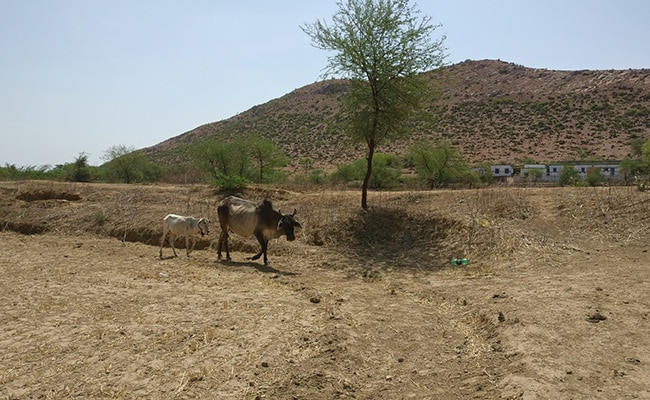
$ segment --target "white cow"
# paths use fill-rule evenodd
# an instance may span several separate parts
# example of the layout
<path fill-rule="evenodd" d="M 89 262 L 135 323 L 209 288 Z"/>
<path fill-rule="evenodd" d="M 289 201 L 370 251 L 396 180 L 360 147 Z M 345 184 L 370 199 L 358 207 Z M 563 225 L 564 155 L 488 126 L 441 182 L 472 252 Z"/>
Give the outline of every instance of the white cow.
<path fill-rule="evenodd" d="M 163 234 L 161 238 L 160 249 L 160 257 L 162 260 L 162 248 L 168 232 L 169 234 L 169 242 L 176 258 L 177 255 L 174 247 L 174 243 L 176 236 L 184 235 L 185 237 L 186 251 L 188 258 L 196 243 L 195 239 L 190 250 L 189 245 L 189 236 L 200 231 L 202 237 L 203 236 L 209 233 L 209 220 L 206 218 L 197 219 L 190 216 L 182 216 L 173 214 L 169 214 L 164 219 L 163 230 Z"/>

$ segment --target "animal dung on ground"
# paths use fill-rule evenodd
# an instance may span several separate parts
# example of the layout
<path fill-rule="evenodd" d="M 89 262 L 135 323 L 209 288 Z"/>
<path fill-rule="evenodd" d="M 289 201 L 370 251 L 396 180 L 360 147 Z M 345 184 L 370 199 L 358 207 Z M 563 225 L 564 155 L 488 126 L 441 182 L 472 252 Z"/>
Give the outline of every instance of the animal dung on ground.
<path fill-rule="evenodd" d="M 588 316 L 587 321 L 591 323 L 598 323 L 607 319 L 607 317 L 597 312 L 589 315 Z"/>

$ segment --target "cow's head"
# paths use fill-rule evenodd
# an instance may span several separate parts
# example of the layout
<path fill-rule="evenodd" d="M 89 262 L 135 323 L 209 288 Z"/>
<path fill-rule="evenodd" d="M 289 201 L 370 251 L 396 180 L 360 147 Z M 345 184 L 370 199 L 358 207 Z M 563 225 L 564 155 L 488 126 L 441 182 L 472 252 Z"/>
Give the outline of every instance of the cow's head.
<path fill-rule="evenodd" d="M 301 224 L 295 219 L 296 210 L 294 209 L 293 213 L 289 214 L 282 214 L 280 209 L 278 211 L 280 214 L 280 219 L 277 227 L 278 231 L 285 234 L 289 242 L 295 240 L 294 228 L 302 228 Z"/>
<path fill-rule="evenodd" d="M 198 222 L 198 226 L 200 230 L 202 236 L 209 234 L 209 219 L 207 218 L 200 218 Z"/>

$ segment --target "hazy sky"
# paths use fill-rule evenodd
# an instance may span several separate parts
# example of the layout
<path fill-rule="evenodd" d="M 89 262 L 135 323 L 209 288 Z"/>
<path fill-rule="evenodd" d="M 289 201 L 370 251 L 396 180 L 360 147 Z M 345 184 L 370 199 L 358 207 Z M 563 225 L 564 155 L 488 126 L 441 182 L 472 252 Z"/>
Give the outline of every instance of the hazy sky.
<path fill-rule="evenodd" d="M 328 53 L 311 47 L 311 40 L 299 27 L 319 19 L 329 21 L 337 8 L 335 0 L 230 0 L 181 1 L 149 0 L 0 0 L 0 165 L 35 166 L 70 163 L 82 152 L 88 154 L 91 165 L 102 164 L 101 157 L 110 146 L 148 147 L 206 123 L 222 120 L 321 79 Z M 420 1 L 417 8 L 441 25 L 433 36 L 446 35 L 447 61 L 452 64 L 469 59 L 498 59 L 530 67 L 564 70 L 650 68 L 650 0 L 545 0 L 482 0 Z"/>

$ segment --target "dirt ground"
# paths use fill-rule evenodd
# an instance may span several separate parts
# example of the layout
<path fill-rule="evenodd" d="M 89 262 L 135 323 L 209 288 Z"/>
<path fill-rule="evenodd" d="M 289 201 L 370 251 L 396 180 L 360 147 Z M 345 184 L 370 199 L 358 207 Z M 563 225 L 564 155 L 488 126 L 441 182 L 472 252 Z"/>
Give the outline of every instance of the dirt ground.
<path fill-rule="evenodd" d="M 370 193 L 370 212 L 358 211 L 359 191 L 296 192 L 266 188 L 250 189 L 242 194 L 257 201 L 267 196 L 286 213 L 297 208 L 296 218 L 305 226 L 294 243 L 278 238 L 269 244 L 269 267 L 245 258 L 258 250 L 255 240 L 231 236 L 233 262 L 217 261 L 214 241 L 220 233 L 214 208 L 221 195 L 204 186 L 138 186 L 0 181 L 0 399 L 122 398 L 318 399 L 650 399 L 650 195 L 628 187 L 600 188 L 496 188 L 477 190 Z M 200 241 L 189 259 L 181 250 L 175 259 L 166 245 L 163 260 L 158 255 L 163 216 L 170 212 L 211 218 L 211 237 Z M 448 259 L 467 256 L 472 261 L 466 266 L 451 266 Z"/>

